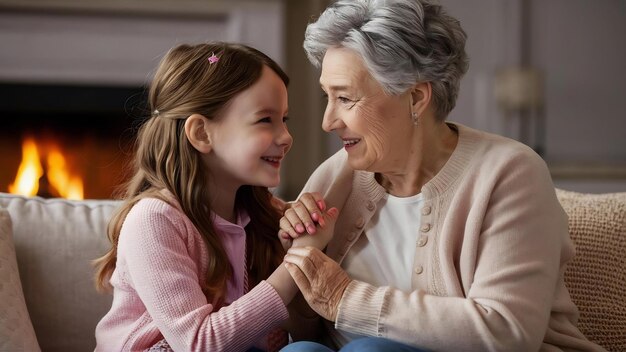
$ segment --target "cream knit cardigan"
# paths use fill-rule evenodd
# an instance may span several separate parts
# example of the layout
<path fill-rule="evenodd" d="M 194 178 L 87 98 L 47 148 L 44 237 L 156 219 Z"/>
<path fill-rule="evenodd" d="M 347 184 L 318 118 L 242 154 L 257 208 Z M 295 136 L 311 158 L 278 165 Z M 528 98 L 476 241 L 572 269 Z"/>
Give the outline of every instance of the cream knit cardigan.
<path fill-rule="evenodd" d="M 458 130 L 459 136 L 457 147 L 441 171 L 421 189 L 425 201 L 421 213 L 421 224 L 416 234 L 415 251 L 412 292 L 408 293 L 389 287 L 375 287 L 365 282 L 352 281 L 341 299 L 336 323 L 327 327 L 369 336 L 380 336 L 436 351 L 548 351 L 571 350 L 598 351 L 604 350 L 587 340 L 576 327 L 578 312 L 564 284 L 563 275 L 565 265 L 575 254 L 568 232 L 567 217 L 556 197 L 551 177 L 544 161 L 527 146 L 506 138 L 482 132 L 457 124 L 450 124 Z M 374 180 L 374 173 L 349 169 L 346 151 L 341 150 L 322 164 L 314 173 L 304 187 L 303 192 L 321 191 L 329 206 L 341 208 L 333 239 L 327 249 L 327 254 L 340 263 L 361 234 L 364 226 L 376 211 L 385 190 Z M 426 245 L 417 244 L 419 236 L 427 236 Z"/>

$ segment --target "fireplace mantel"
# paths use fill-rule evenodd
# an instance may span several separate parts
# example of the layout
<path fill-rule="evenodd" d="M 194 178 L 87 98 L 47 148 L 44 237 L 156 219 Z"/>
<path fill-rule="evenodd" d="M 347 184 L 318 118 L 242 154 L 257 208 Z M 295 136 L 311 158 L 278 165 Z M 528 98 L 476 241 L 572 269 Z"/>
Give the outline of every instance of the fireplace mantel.
<path fill-rule="evenodd" d="M 0 0 L 0 81 L 6 83 L 140 86 L 147 83 L 160 58 L 171 47 L 180 43 L 195 43 L 216 40 L 236 41 L 252 45 L 267 53 L 280 64 L 284 64 L 284 0 L 248 1 L 195 1 L 191 0 L 177 1 L 67 1 Z"/>

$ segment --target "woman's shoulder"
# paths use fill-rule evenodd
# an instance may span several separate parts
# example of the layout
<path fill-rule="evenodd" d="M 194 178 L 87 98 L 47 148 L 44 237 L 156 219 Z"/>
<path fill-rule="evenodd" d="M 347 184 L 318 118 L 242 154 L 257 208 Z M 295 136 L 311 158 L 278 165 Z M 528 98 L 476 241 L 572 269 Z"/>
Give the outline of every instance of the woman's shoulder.
<path fill-rule="evenodd" d="M 543 159 L 530 147 L 520 142 L 508 137 L 472 128 L 455 123 L 459 131 L 459 149 L 465 149 L 475 156 L 482 164 L 493 159 L 494 162 L 503 162 L 521 160 L 538 162 L 544 164 Z"/>
<path fill-rule="evenodd" d="M 337 168 L 343 166 L 347 164 L 347 152 L 342 148 L 336 152 L 325 160 L 318 168 L 318 170 L 323 169 L 334 171 L 337 171 Z"/>
<path fill-rule="evenodd" d="M 463 126 L 459 126 L 460 144 L 465 144 L 459 148 L 466 148 L 465 155 L 471 155 L 471 159 L 468 163 L 469 174 L 481 175 L 480 179 L 523 178 L 529 180 L 542 180 L 551 183 L 551 177 L 546 163 L 543 158 L 530 147 L 516 140 L 496 134 L 478 130 Z"/>
<path fill-rule="evenodd" d="M 510 138 L 468 127 L 460 124 L 450 123 L 458 132 L 459 137 L 456 148 L 442 169 L 428 184 L 426 192 L 441 193 L 463 184 L 467 185 L 476 184 L 482 185 L 492 183 L 502 184 L 503 179 L 528 180 L 540 180 L 541 184 L 547 185 L 551 183 L 551 177 L 545 161 L 531 148 Z"/>
<path fill-rule="evenodd" d="M 343 176 L 351 175 L 353 172 L 349 166 L 347 160 L 347 152 L 343 149 L 341 149 L 328 158 L 318 166 L 308 180 L 307 185 L 312 184 L 316 185 L 315 189 L 317 189 L 324 184 L 329 185 Z"/>

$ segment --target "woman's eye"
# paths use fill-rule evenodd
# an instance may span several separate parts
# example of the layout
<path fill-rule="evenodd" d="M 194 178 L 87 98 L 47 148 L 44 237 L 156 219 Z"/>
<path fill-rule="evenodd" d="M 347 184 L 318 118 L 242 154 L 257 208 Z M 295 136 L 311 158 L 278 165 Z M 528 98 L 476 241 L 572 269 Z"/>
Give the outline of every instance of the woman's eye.
<path fill-rule="evenodd" d="M 256 122 L 263 123 L 271 123 L 271 118 L 269 117 L 265 117 L 260 119 Z"/>
<path fill-rule="evenodd" d="M 284 116 L 283 119 L 283 123 L 285 123 L 290 120 L 290 117 L 286 116 Z"/>
<path fill-rule="evenodd" d="M 328 98 L 328 94 L 324 92 L 322 92 L 321 96 L 322 98 L 327 100 Z"/>
<path fill-rule="evenodd" d="M 341 103 L 348 104 L 346 103 L 350 103 L 353 102 L 349 99 L 345 97 L 339 97 L 337 98 Z"/>

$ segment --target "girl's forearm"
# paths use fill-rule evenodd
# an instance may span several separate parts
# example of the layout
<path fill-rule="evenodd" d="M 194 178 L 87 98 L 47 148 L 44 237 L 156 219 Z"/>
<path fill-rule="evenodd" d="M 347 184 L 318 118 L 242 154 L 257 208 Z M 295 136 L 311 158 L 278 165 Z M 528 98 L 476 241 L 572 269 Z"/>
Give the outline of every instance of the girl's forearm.
<path fill-rule="evenodd" d="M 270 276 L 266 281 L 275 289 L 283 301 L 285 305 L 288 305 L 295 296 L 299 291 L 299 290 L 295 282 L 283 264 L 281 264 Z"/>

